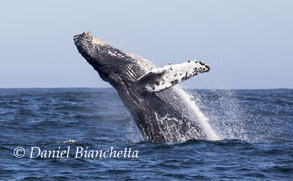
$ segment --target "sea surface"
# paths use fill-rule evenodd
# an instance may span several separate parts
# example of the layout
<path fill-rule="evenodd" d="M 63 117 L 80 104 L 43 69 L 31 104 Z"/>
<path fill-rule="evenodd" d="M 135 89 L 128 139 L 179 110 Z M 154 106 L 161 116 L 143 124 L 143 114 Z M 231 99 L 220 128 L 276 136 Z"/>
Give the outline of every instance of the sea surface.
<path fill-rule="evenodd" d="M 106 180 L 293 180 L 293 89 L 255 90 L 204 90 L 188 89 L 187 91 L 194 96 L 194 100 L 220 139 L 215 141 L 203 140 L 191 140 L 180 143 L 156 143 L 144 141 L 130 115 L 124 106 L 115 90 L 111 88 L 82 88 L 34 89 L 0 89 L 0 180 L 74 180 L 78 179 L 93 180 L 101 179 Z M 131 148 L 133 154 L 136 149 L 137 156 L 132 154 L 116 158 L 97 157 L 93 158 L 76 157 L 77 148 L 85 150 L 101 150 L 107 153 Z M 50 150 L 61 151 L 70 149 L 69 154 L 63 158 L 59 157 L 41 158 L 38 148 L 43 155 Z"/>

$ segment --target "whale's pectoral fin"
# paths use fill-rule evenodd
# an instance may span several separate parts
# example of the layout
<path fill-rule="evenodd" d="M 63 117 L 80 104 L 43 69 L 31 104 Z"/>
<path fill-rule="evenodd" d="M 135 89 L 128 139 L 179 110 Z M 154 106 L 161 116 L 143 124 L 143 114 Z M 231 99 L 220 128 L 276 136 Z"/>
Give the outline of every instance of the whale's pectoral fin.
<path fill-rule="evenodd" d="M 200 73 L 207 72 L 211 69 L 210 68 L 209 66 L 199 61 L 194 60 L 194 61 L 183 62 L 183 63 L 174 65 L 170 64 L 161 68 L 155 68 L 153 69 L 145 75 L 138 80 L 135 85 L 136 85 L 140 92 L 159 92 L 169 88 L 190 78 Z"/>

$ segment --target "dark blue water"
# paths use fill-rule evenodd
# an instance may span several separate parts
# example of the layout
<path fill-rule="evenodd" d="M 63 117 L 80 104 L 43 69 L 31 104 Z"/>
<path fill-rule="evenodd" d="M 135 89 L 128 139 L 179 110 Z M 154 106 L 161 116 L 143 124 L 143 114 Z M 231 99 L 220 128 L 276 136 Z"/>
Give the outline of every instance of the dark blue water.
<path fill-rule="evenodd" d="M 183 179 L 198 180 L 291 180 L 293 176 L 293 90 L 288 89 L 278 90 L 189 90 L 203 113 L 209 120 L 212 127 L 221 139 L 217 141 L 192 140 L 182 143 L 155 143 L 143 141 L 129 114 L 123 105 L 114 89 L 69 89 L 0 89 L 0 180 L 44 179 L 42 180 L 84 179 L 89 180 L 104 179 L 123 180 L 127 179 L 168 180 L 179 180 Z M 108 150 L 112 147 L 116 150 L 123 150 L 127 148 L 138 151 L 138 158 L 75 158 L 77 146 L 90 150 Z M 31 147 L 38 147 L 42 150 L 63 150 L 70 147 L 69 158 L 30 158 Z M 14 149 L 19 146 L 24 147 L 26 155 L 22 158 L 15 158 Z"/>

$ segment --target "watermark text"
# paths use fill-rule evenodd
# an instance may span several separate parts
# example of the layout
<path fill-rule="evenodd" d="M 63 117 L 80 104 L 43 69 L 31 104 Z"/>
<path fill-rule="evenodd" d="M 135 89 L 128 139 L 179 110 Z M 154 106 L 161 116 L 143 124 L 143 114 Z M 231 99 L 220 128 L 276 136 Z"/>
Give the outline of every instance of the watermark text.
<path fill-rule="evenodd" d="M 67 146 L 67 148 L 63 148 L 57 147 L 57 149 L 41 149 L 40 147 L 36 146 L 31 146 L 33 147 L 29 147 L 26 151 L 23 147 L 16 147 L 13 152 L 15 157 L 18 158 L 22 158 L 26 156 L 27 157 L 33 159 L 39 158 L 44 159 L 53 158 L 57 159 L 68 158 L 87 158 L 92 159 L 105 158 L 110 159 L 114 158 L 121 159 L 127 159 L 138 158 L 138 150 L 133 150 L 130 148 L 126 148 L 118 150 L 115 150 L 111 145 L 110 149 L 102 150 L 89 149 L 89 147 L 85 147 L 77 146 L 73 148 L 70 147 L 72 146 Z"/>

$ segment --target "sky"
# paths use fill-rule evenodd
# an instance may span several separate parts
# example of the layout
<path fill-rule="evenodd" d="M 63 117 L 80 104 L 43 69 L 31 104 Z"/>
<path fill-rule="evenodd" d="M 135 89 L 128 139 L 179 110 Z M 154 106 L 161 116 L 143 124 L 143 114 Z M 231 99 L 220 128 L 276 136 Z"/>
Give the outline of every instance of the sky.
<path fill-rule="evenodd" d="M 150 0 L 146 1 L 128 0 L 121 1 L 103 0 L 46 0 L 6 1 L 2 0 L 0 8 L 0 88 L 59 87 L 111 87 L 108 83 L 101 80 L 99 76 L 78 52 L 74 44 L 72 36 L 90 30 L 94 36 L 119 49 L 142 57 L 150 61 L 159 68 L 171 62 L 178 63 L 195 59 L 205 62 L 211 67 L 210 72 L 196 76 L 182 83 L 184 88 L 213 89 L 257 89 L 280 88 L 293 88 L 293 0 L 272 0 L 244 0 L 240 1 L 230 0 L 213 1 L 209 0 L 184 0 L 180 1 L 166 0 Z"/>

